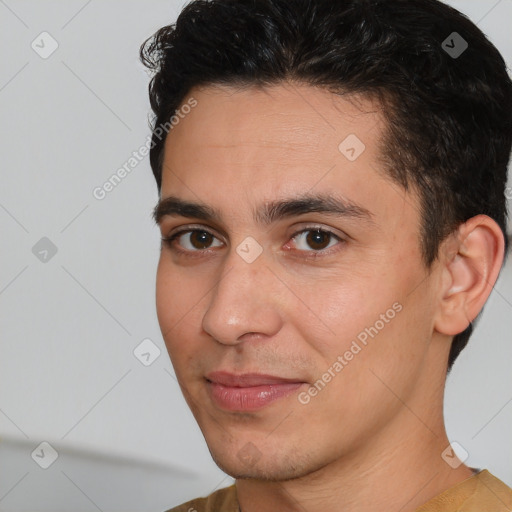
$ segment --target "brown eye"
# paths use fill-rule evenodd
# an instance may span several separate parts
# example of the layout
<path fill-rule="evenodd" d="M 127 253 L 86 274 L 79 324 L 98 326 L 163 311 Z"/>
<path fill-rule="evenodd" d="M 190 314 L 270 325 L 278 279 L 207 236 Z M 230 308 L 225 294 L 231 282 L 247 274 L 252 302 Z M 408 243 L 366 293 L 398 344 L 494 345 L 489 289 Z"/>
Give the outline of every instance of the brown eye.
<path fill-rule="evenodd" d="M 296 234 L 293 238 L 296 248 L 301 251 L 308 252 L 319 252 L 334 245 L 342 241 L 340 237 L 329 231 L 321 229 L 306 229 Z"/>
<path fill-rule="evenodd" d="M 311 230 L 307 236 L 306 240 L 309 246 L 314 249 L 319 250 L 326 248 L 329 244 L 331 238 L 331 234 L 324 231 L 316 230 Z"/>
<path fill-rule="evenodd" d="M 217 239 L 213 234 L 206 230 L 194 229 L 181 231 L 175 234 L 168 239 L 168 244 L 172 247 L 173 244 L 177 244 L 186 251 L 193 252 L 197 252 L 208 249 L 212 247 L 218 247 L 222 246 L 222 242 Z"/>
<path fill-rule="evenodd" d="M 204 231 L 194 231 L 190 233 L 190 242 L 193 247 L 197 249 L 204 249 L 210 246 L 214 239 L 213 235 L 208 232 Z"/>

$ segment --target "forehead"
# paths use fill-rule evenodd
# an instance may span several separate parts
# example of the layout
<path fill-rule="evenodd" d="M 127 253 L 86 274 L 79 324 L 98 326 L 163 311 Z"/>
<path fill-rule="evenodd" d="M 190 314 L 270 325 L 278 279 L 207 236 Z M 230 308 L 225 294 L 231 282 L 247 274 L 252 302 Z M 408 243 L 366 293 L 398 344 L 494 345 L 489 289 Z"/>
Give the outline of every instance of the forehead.
<path fill-rule="evenodd" d="M 308 149 L 322 151 L 324 158 L 341 156 L 339 145 L 350 133 L 374 148 L 384 124 L 380 105 L 377 101 L 357 95 L 343 95 L 335 94 L 324 89 L 303 84 L 282 83 L 273 86 L 261 87 L 208 86 L 192 89 L 188 95 L 197 101 L 197 106 L 176 126 L 171 130 L 166 142 L 166 151 L 184 142 L 189 146 L 234 149 L 244 147 L 248 149 L 256 147 L 268 157 L 278 155 L 281 159 L 294 157 L 303 158 Z"/>
<path fill-rule="evenodd" d="M 359 96 L 335 94 L 323 89 L 302 84 L 285 83 L 269 87 L 252 87 L 210 86 L 192 89 L 185 100 L 192 97 L 197 103 L 172 129 L 166 139 L 162 180 L 162 199 L 170 195 L 223 208 L 233 216 L 243 215 L 244 206 L 253 209 L 261 201 L 300 195 L 313 191 L 318 194 L 337 193 L 355 203 L 372 204 L 384 214 L 404 191 L 396 191 L 399 187 L 391 183 L 380 163 L 380 146 L 385 128 L 383 112 L 377 101 Z"/>

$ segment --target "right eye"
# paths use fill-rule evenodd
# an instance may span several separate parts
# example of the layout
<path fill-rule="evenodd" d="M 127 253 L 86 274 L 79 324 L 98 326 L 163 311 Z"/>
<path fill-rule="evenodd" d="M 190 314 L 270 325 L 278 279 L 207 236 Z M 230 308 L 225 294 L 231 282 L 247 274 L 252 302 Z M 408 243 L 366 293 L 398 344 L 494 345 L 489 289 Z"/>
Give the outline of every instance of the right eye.
<path fill-rule="evenodd" d="M 161 239 L 174 250 L 176 245 L 182 247 L 177 252 L 199 252 L 214 247 L 219 247 L 223 244 L 210 232 L 203 229 L 190 229 L 186 230 L 182 230 L 166 238 Z"/>

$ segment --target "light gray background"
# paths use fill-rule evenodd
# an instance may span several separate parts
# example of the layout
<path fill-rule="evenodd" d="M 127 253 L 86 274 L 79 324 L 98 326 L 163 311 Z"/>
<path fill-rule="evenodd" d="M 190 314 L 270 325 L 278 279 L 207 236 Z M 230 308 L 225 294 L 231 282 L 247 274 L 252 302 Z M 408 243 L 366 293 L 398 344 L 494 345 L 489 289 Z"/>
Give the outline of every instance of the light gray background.
<path fill-rule="evenodd" d="M 0 37 L 2 64 L 0 71 L 0 106 L 2 118 L 0 212 L 1 246 L 0 285 L 0 511 L 159 511 L 233 482 L 214 465 L 200 431 L 182 397 L 161 337 L 154 308 L 155 273 L 159 248 L 159 234 L 149 215 L 158 197 L 147 157 L 103 200 L 93 198 L 93 189 L 103 184 L 147 140 L 149 104 L 147 97 L 148 76 L 138 60 L 139 45 L 158 28 L 173 21 L 184 3 L 176 1 L 72 1 L 0 0 Z M 456 365 L 447 386 L 446 413 L 449 437 L 469 451 L 468 465 L 488 469 L 512 486 L 512 389 L 511 366 L 512 267 L 508 261 L 474 336 Z M 451 1 L 490 36 L 510 65 L 512 54 L 510 27 L 512 0 Z M 60 46 L 47 60 L 40 57 L 30 45 L 44 30 L 50 33 Z M 150 366 L 144 366 L 133 354 L 134 349 L 148 337 L 162 352 Z M 49 442 L 60 456 L 47 470 L 38 466 L 36 455 L 30 456 L 42 441 Z M 58 252 L 44 263 L 31 250 L 42 237 L 50 238 Z"/>

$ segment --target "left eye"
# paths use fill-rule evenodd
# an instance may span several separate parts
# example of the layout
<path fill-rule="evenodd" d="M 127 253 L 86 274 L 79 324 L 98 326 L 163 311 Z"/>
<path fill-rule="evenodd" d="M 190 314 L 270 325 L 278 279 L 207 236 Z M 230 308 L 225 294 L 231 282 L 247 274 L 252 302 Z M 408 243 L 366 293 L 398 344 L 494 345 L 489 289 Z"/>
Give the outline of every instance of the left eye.
<path fill-rule="evenodd" d="M 297 234 L 293 237 L 296 247 L 300 250 L 305 250 L 312 249 L 315 251 L 320 251 L 331 247 L 342 239 L 331 232 L 319 229 L 308 229 Z"/>

